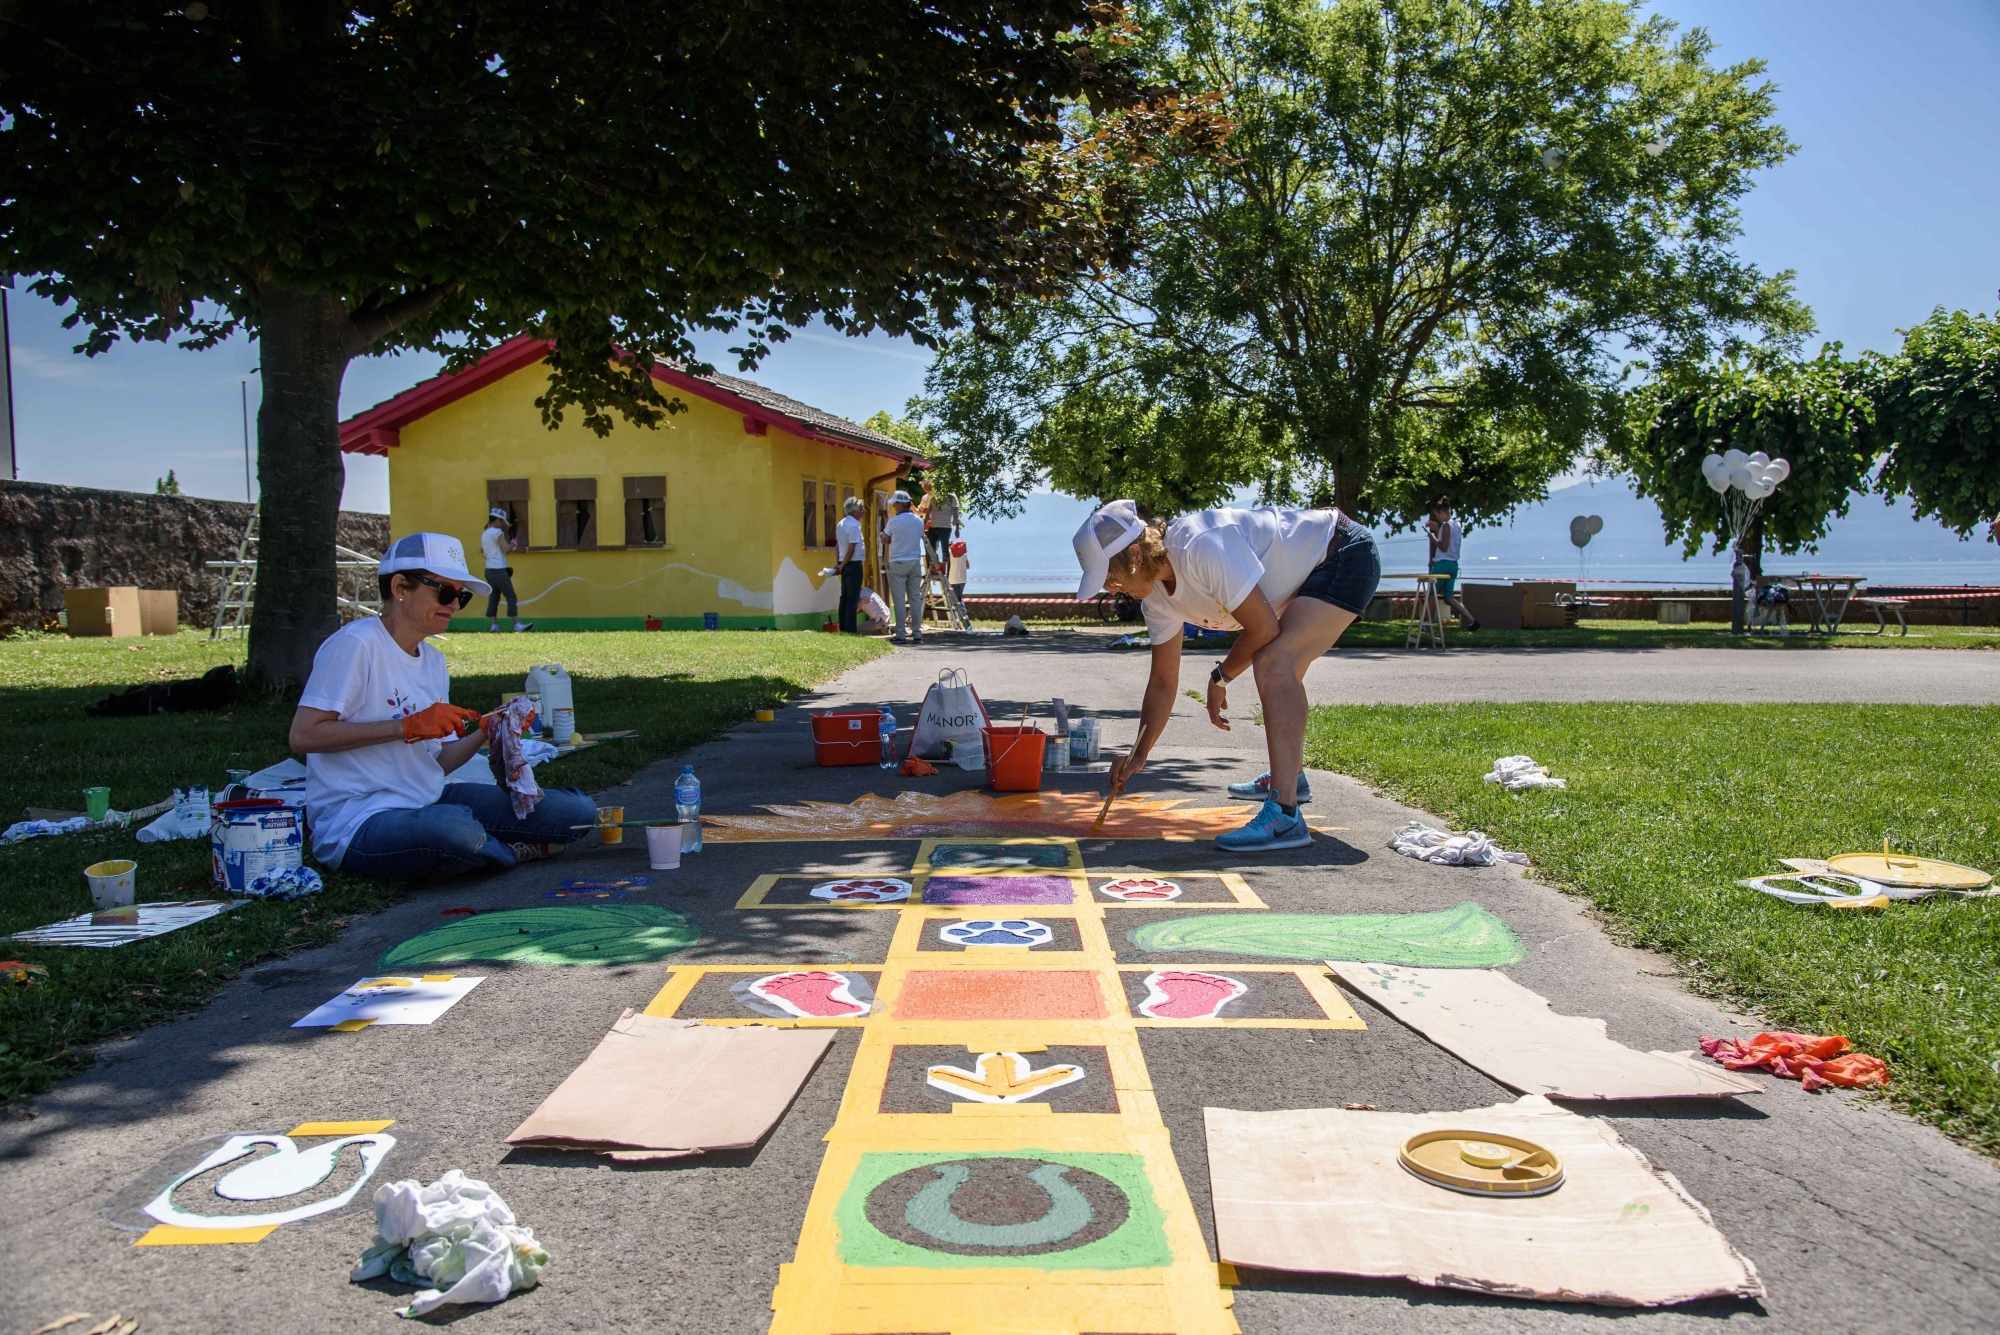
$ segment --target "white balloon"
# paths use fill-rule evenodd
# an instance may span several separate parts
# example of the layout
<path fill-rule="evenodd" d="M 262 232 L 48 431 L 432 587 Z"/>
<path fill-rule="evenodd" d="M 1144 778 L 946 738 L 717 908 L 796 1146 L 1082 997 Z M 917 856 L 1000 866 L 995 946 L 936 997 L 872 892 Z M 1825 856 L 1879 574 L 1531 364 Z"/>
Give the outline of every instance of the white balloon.
<path fill-rule="evenodd" d="M 1755 480 L 1746 464 L 1739 464 L 1732 467 L 1728 475 L 1729 484 L 1747 493 Z"/>
<path fill-rule="evenodd" d="M 1787 460 L 1781 458 L 1772 460 L 1766 474 L 1773 477 L 1774 482 L 1781 482 L 1787 478 L 1791 470 Z"/>
<path fill-rule="evenodd" d="M 1730 484 L 1727 474 L 1719 471 L 1707 474 L 1705 479 L 1710 487 L 1719 495 L 1724 494 L 1728 491 Z"/>
<path fill-rule="evenodd" d="M 1701 461 L 1701 470 L 1704 476 L 1709 476 L 1719 471 L 1726 472 L 1726 465 L 1720 454 L 1710 453 Z"/>
<path fill-rule="evenodd" d="M 1770 462 L 1770 456 L 1766 453 L 1762 451 L 1753 452 L 1749 457 L 1749 461 L 1761 468 Z"/>
<path fill-rule="evenodd" d="M 1724 452 L 1722 456 L 1725 462 L 1732 471 L 1748 462 L 1749 456 L 1739 449 L 1732 448 Z"/>
<path fill-rule="evenodd" d="M 1762 500 L 1771 495 L 1775 489 L 1776 484 L 1764 478 L 1760 477 L 1753 481 L 1750 487 L 1746 489 L 1746 493 L 1752 500 Z"/>

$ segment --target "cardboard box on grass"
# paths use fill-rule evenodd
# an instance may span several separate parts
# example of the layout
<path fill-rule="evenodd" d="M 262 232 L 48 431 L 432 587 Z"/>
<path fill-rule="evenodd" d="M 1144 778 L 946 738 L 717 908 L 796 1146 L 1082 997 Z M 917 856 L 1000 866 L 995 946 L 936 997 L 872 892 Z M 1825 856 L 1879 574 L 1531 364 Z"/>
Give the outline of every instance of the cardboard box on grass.
<path fill-rule="evenodd" d="M 1468 609 L 1483 625 L 1498 629 L 1537 629 L 1560 628 L 1570 624 L 1569 609 L 1554 605 L 1557 594 L 1576 595 L 1576 584 L 1572 581 L 1518 581 L 1510 584 L 1461 583 L 1459 592 Z"/>
<path fill-rule="evenodd" d="M 100 588 L 64 589 L 64 598 L 67 615 L 67 634 L 72 637 L 135 637 L 144 633 L 140 590 L 133 586 L 115 586 Z"/>
<path fill-rule="evenodd" d="M 138 593 L 141 634 L 172 636 L 178 631 L 178 593 L 174 590 L 152 590 L 140 589 Z"/>

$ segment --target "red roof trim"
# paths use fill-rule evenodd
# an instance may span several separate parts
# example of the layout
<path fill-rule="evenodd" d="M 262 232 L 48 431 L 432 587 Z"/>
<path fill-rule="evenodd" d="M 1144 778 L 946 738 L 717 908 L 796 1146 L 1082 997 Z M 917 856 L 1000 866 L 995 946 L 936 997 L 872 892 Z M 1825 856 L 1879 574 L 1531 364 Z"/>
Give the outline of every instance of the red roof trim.
<path fill-rule="evenodd" d="M 342 452 L 384 455 L 399 443 L 400 429 L 517 371 L 543 361 L 551 343 L 524 334 L 499 345 L 466 370 L 433 378 L 341 423 L 340 444 Z M 927 461 L 822 431 L 766 405 L 756 403 L 678 369 L 655 364 L 652 377 L 683 392 L 741 413 L 748 432 L 751 423 L 776 425 L 796 437 L 907 463 L 914 467 L 928 467 Z"/>

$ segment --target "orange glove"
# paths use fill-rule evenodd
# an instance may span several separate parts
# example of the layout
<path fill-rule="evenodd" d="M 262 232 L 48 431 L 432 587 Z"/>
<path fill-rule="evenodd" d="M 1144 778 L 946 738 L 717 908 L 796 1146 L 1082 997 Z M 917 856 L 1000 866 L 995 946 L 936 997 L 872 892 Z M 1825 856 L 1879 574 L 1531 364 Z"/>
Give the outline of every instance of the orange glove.
<path fill-rule="evenodd" d="M 439 702 L 402 719 L 403 737 L 407 743 L 461 736 L 479 723 L 481 716 L 478 711 L 444 702 Z"/>

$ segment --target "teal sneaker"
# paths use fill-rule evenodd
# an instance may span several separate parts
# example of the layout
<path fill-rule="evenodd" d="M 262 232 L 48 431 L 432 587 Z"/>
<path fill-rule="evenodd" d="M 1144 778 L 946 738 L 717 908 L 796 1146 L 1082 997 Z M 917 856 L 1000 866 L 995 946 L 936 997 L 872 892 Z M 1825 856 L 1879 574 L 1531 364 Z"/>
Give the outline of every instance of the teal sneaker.
<path fill-rule="evenodd" d="M 1226 851 L 1259 853 L 1311 846 L 1313 836 L 1302 815 L 1287 816 L 1275 801 L 1266 800 L 1256 815 L 1244 827 L 1216 836 L 1215 844 Z"/>
<path fill-rule="evenodd" d="M 1271 775 L 1266 772 L 1253 781 L 1231 784 L 1227 791 L 1231 797 L 1241 800 L 1263 801 L 1271 797 L 1272 789 Z M 1302 771 L 1297 781 L 1296 794 L 1298 804 L 1311 801 L 1311 792 L 1308 778 Z"/>

